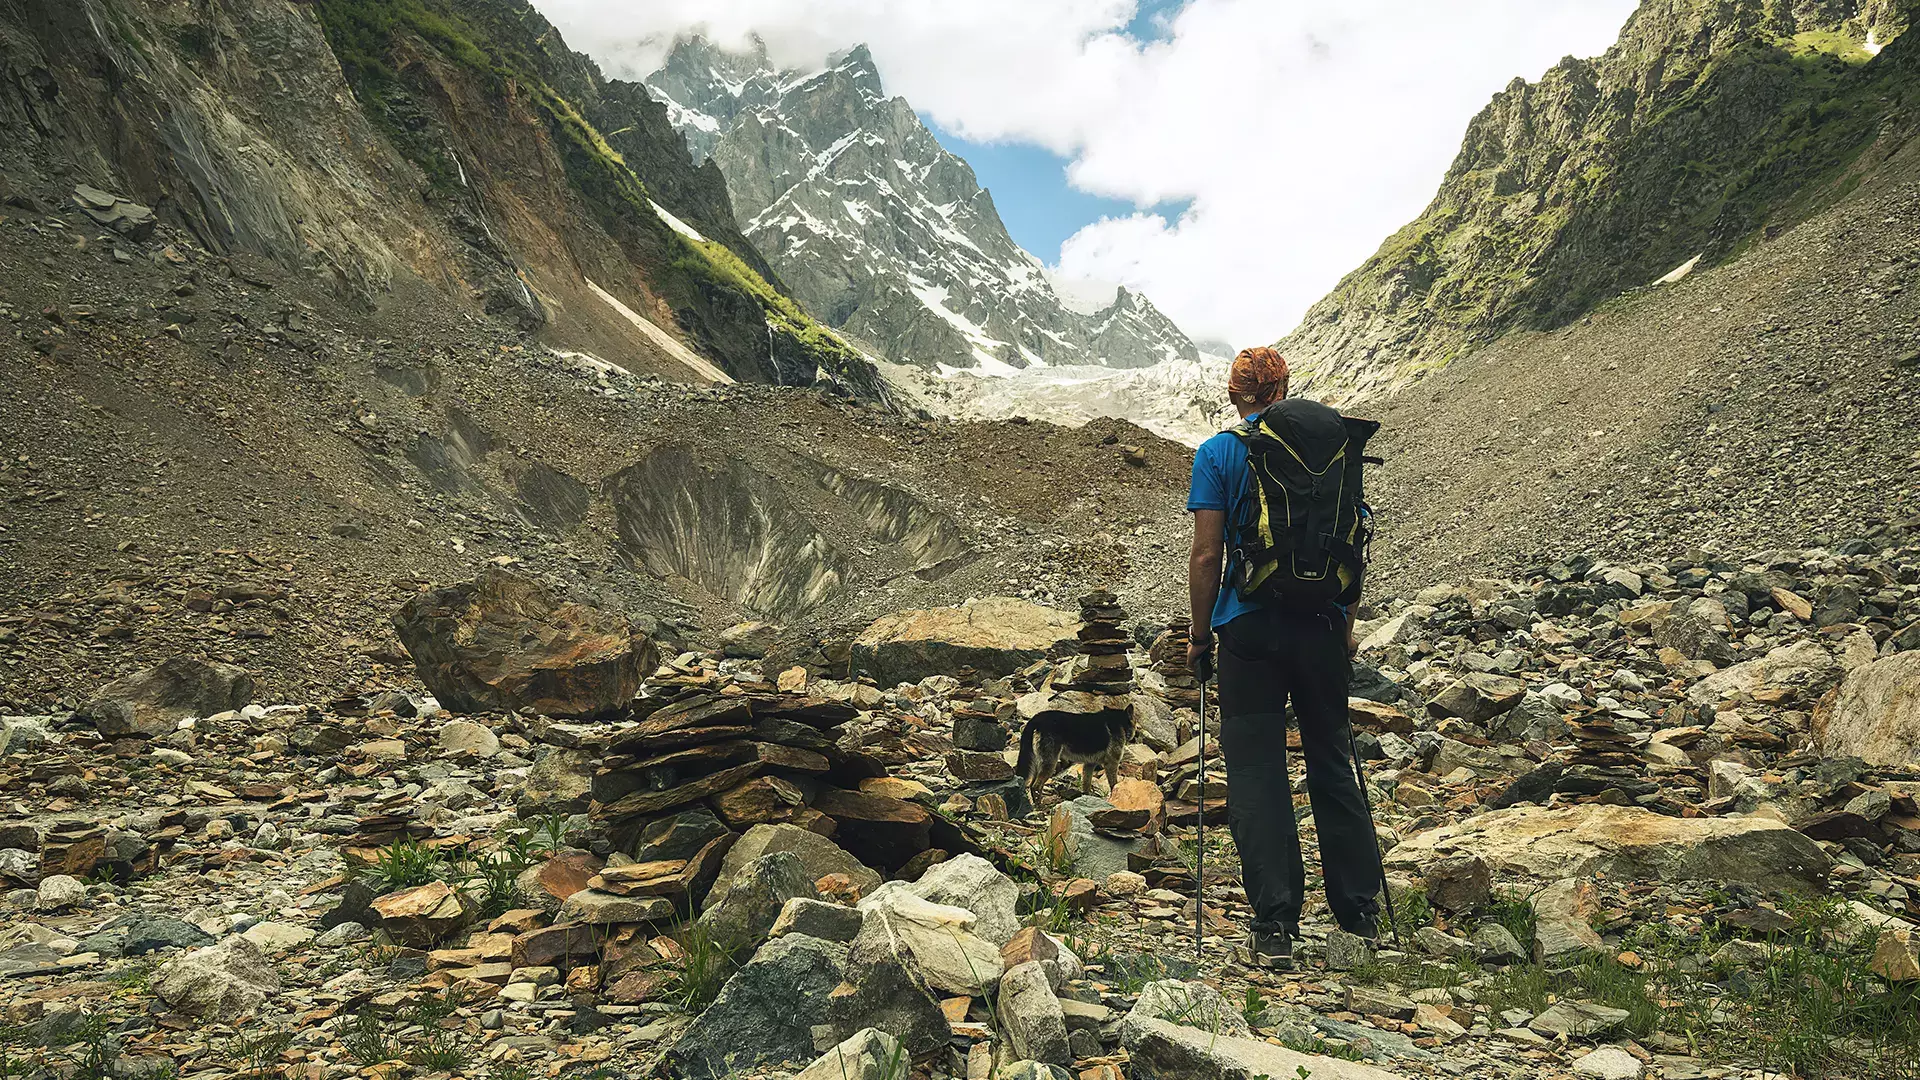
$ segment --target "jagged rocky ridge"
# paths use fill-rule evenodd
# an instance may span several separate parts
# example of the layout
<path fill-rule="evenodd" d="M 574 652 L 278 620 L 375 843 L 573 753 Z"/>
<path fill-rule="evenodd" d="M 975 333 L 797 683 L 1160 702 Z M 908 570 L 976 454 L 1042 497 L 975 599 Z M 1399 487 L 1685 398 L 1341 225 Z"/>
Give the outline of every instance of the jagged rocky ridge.
<path fill-rule="evenodd" d="M 1596 60 L 1563 59 L 1536 84 L 1517 79 L 1469 124 L 1463 147 L 1430 206 L 1313 308 L 1281 345 L 1309 375 L 1306 386 L 1347 398 L 1387 393 L 1513 328 L 1552 329 L 1571 322 L 1622 291 L 1648 285 L 1698 256 L 1708 265 L 1740 251 L 1757 232 L 1772 235 L 1851 189 L 1862 150 L 1904 128 L 1913 100 L 1916 41 L 1903 36 L 1914 15 L 1908 0 L 1845 0 L 1787 5 L 1750 0 L 1646 0 L 1628 21 L 1617 44 Z"/>
<path fill-rule="evenodd" d="M 1132 368 L 1170 359 L 1198 359 L 1194 344 L 1144 297 L 1122 288 L 1104 308 L 1089 311 L 1063 299 L 1048 280 L 1042 263 L 1015 244 L 967 164 L 942 148 L 902 97 L 887 98 L 866 47 L 854 48 L 820 73 L 775 71 L 762 50 L 750 55 L 729 54 L 700 39 L 682 40 L 646 85 L 668 101 L 669 114 L 696 153 L 718 163 L 745 231 L 811 311 L 892 361 L 928 368 L 1022 369 L 1030 365 L 1095 364 Z"/>

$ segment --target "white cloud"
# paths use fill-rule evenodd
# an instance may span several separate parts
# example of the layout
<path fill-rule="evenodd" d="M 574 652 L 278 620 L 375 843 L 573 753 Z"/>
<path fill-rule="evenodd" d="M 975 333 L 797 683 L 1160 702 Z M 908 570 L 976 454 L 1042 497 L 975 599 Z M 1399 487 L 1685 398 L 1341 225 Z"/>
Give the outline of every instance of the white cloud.
<path fill-rule="evenodd" d="M 1150 213 L 1103 220 L 1081 230 L 1057 252 L 1037 252 L 1068 275 L 1123 283 L 1146 294 L 1193 335 L 1246 343 L 1271 341 L 1428 201 L 1456 151 L 1468 119 L 1515 76 L 1535 78 L 1564 55 L 1594 56 L 1611 44 L 1636 0 L 1191 0 L 1169 20 L 1164 37 L 1144 44 L 1120 33 L 1136 9 L 1130 0 L 534 0 L 575 46 L 627 78 L 653 71 L 675 35 L 697 30 L 724 43 L 758 33 L 781 64 L 806 67 L 855 42 L 868 42 L 888 89 L 963 138 L 1037 143 L 1070 158 L 1069 181 L 1083 190 L 1148 206 L 1171 200 L 1192 200 L 1177 222 Z"/>

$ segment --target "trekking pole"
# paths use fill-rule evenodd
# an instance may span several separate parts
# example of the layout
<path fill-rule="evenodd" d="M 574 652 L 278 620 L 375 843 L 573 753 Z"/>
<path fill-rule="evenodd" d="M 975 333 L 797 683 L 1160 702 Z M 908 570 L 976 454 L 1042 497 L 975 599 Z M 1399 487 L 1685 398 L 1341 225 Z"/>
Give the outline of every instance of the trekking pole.
<path fill-rule="evenodd" d="M 1204 873 L 1205 852 L 1204 841 L 1204 830 L 1206 778 L 1206 738 L 1207 692 L 1213 673 L 1212 654 L 1208 652 L 1200 657 L 1198 664 L 1200 692 L 1198 759 L 1199 763 L 1198 790 L 1196 798 L 1196 877 L 1195 950 L 1197 963 L 1203 963 Z"/>
<path fill-rule="evenodd" d="M 1369 828 L 1376 850 L 1376 863 L 1379 868 L 1381 890 L 1391 931 L 1397 948 L 1405 952 L 1398 928 L 1391 892 L 1384 868 L 1384 853 L 1381 848 L 1369 790 L 1366 784 L 1357 749 L 1357 743 L 1350 723 L 1349 730 L 1350 756 L 1352 760 L 1354 771 L 1367 812 Z"/>

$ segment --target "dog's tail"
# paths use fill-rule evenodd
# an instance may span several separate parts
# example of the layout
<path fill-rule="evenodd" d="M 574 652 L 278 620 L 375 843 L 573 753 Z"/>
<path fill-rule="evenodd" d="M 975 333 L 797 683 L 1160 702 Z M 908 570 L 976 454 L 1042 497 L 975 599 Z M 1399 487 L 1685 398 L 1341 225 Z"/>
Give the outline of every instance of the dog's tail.
<path fill-rule="evenodd" d="M 1025 779 L 1031 781 L 1031 773 L 1034 763 L 1034 741 L 1038 732 L 1036 720 L 1030 720 L 1023 726 L 1016 766 L 1016 774 Z"/>

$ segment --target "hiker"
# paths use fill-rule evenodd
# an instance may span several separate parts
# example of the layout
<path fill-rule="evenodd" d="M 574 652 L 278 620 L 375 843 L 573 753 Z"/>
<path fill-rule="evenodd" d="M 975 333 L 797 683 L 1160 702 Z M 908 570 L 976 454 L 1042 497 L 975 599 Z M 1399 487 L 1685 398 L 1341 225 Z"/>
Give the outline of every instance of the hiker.
<path fill-rule="evenodd" d="M 1189 575 L 1192 627 L 1188 660 L 1201 671 L 1219 638 L 1217 682 L 1220 728 L 1229 782 L 1229 826 L 1241 859 L 1243 882 L 1255 916 L 1242 958 L 1260 967 L 1289 967 L 1304 899 L 1305 878 L 1286 759 L 1286 707 L 1290 698 L 1300 735 L 1329 906 L 1342 929 L 1370 939 L 1378 935 L 1377 894 L 1382 872 L 1370 815 L 1353 769 L 1347 708 L 1354 640 L 1352 608 L 1359 589 L 1359 571 L 1344 573 L 1346 601 L 1246 597 L 1234 583 L 1221 587 L 1229 547 L 1245 561 L 1255 492 L 1247 421 L 1287 398 L 1289 367 L 1274 348 L 1245 349 L 1232 361 L 1227 389 L 1243 425 L 1211 437 L 1196 452 L 1187 509 L 1195 516 Z M 1368 421 L 1346 421 L 1327 407 L 1301 400 L 1280 411 L 1362 426 L 1361 444 L 1376 426 Z M 1229 565 L 1226 577 L 1238 583 L 1242 567 Z"/>

